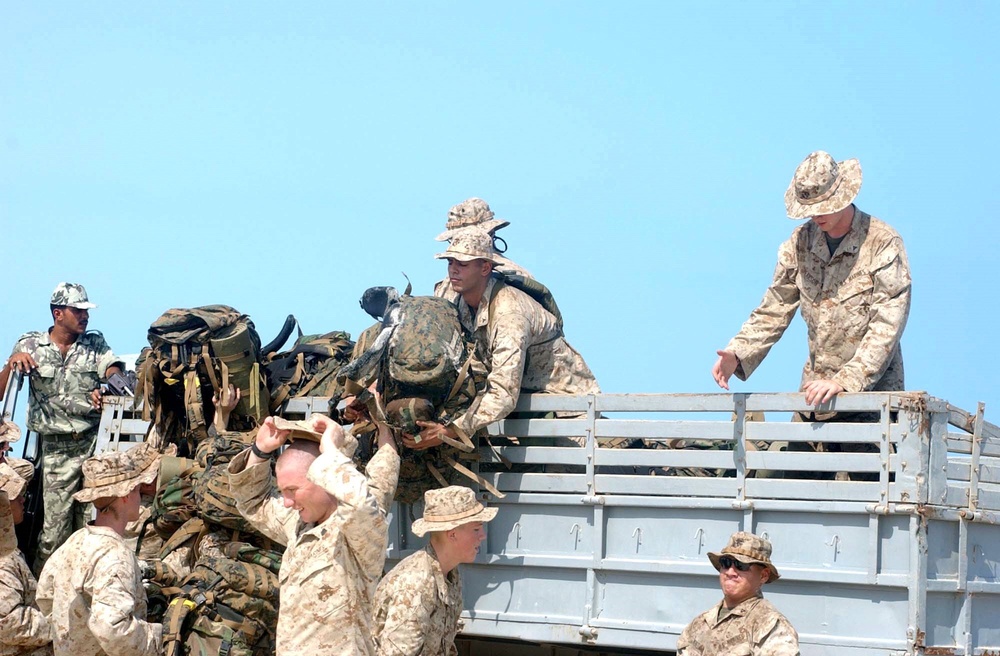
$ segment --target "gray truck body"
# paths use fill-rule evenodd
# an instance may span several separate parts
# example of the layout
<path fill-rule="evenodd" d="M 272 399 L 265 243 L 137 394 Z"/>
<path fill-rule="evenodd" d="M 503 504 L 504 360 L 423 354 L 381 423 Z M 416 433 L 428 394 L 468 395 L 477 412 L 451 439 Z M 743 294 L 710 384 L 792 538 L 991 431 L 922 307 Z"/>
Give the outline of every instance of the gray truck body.
<path fill-rule="evenodd" d="M 534 438 L 531 446 L 481 447 L 479 468 L 506 497 L 481 496 L 500 509 L 476 562 L 462 567 L 465 599 L 464 636 L 551 644 L 672 651 L 685 624 L 721 599 L 718 576 L 706 557 L 738 529 L 768 536 L 782 579 L 765 587 L 765 594 L 797 627 L 803 656 L 934 654 L 982 655 L 1000 652 L 1000 527 L 1000 429 L 984 420 L 982 409 L 972 415 L 922 393 L 841 394 L 832 410 L 876 412 L 880 420 L 870 423 L 789 421 L 790 413 L 806 410 L 802 394 L 610 394 L 591 396 L 536 395 L 520 399 L 517 412 L 538 416 L 577 411 L 578 419 L 509 419 L 489 428 L 494 437 Z M 119 442 L 141 439 L 148 425 L 132 416 L 130 398 L 108 401 L 102 420 L 99 448 L 115 448 Z M 424 544 L 407 529 L 422 508 L 393 506 L 388 556 L 393 563 Z M 782 442 L 877 444 L 873 453 L 769 451 Z M 761 478 L 762 472 L 841 472 L 865 472 L 872 481 Z M 676 440 L 697 440 L 701 448 L 716 443 L 718 449 L 604 448 L 605 438 L 641 438 L 647 447 L 680 447 Z M 283 414 L 297 417 L 327 410 L 326 398 L 291 399 Z M 586 437 L 586 447 L 538 446 L 561 437 Z M 711 470 L 724 476 L 690 476 L 692 470 Z M 752 413 L 762 412 L 766 421 L 751 421 Z M 489 653 L 526 653 L 496 648 Z"/>

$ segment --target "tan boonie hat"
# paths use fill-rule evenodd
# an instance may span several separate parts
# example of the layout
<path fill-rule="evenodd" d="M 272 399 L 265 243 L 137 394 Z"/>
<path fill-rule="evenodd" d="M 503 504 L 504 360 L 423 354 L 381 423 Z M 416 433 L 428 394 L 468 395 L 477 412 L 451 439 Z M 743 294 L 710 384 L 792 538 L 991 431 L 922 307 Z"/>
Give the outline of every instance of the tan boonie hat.
<path fill-rule="evenodd" d="M 152 483 L 157 478 L 161 454 L 149 443 L 143 443 L 123 451 L 107 452 L 91 457 L 84 461 L 82 468 L 83 476 L 83 489 L 72 495 L 75 500 L 82 503 L 91 502 L 96 499 L 127 496 L 137 485 Z"/>
<path fill-rule="evenodd" d="M 50 301 L 51 305 L 71 307 L 79 309 L 93 309 L 98 306 L 89 301 L 87 293 L 84 287 L 81 284 L 62 282 L 55 289 L 52 294 Z"/>
<path fill-rule="evenodd" d="M 797 168 L 790 184 L 785 193 L 785 201 L 788 217 L 794 219 L 802 219 L 820 215 L 835 213 L 847 207 L 854 201 L 862 184 L 862 171 L 858 159 L 849 159 L 838 163 L 827 153 L 823 151 L 812 152 Z"/>
<path fill-rule="evenodd" d="M 490 261 L 496 264 L 500 262 L 499 257 L 493 246 L 493 237 L 480 227 L 470 227 L 455 231 L 445 252 L 436 254 L 434 258 L 443 259 L 453 259 L 464 262 L 480 259 Z"/>
<path fill-rule="evenodd" d="M 289 439 L 293 441 L 296 439 L 303 439 L 317 443 L 321 442 L 322 437 L 322 433 L 313 430 L 311 423 L 307 420 L 290 420 L 280 417 L 272 417 L 275 427 L 279 430 L 286 430 L 290 431 Z M 358 446 L 358 442 L 356 438 L 348 433 L 345 433 L 345 440 L 343 445 L 339 449 L 346 457 L 352 458 Z"/>
<path fill-rule="evenodd" d="M 0 465 L 0 491 L 5 492 L 9 500 L 13 500 L 22 495 L 27 487 L 30 478 L 27 479 L 8 462 L 2 462 Z"/>
<path fill-rule="evenodd" d="M 781 576 L 770 560 L 772 549 L 771 543 L 767 540 L 750 533 L 741 531 L 732 534 L 726 547 L 719 553 L 710 552 L 707 556 L 716 570 L 720 569 L 719 559 L 726 554 L 743 563 L 759 564 L 767 568 L 772 573 L 767 582 L 777 580 Z"/>
<path fill-rule="evenodd" d="M 419 537 L 429 532 L 448 531 L 465 524 L 491 521 L 497 514 L 498 508 L 488 508 L 478 501 L 473 490 L 462 486 L 449 486 L 444 488 L 427 490 L 424 494 L 424 510 L 423 517 L 412 524 L 412 532 Z"/>
<path fill-rule="evenodd" d="M 481 228 L 490 234 L 508 225 L 509 221 L 494 218 L 494 214 L 487 203 L 479 198 L 471 198 L 454 206 L 449 210 L 445 231 L 436 237 L 437 242 L 451 239 L 455 231 L 467 227 L 476 226 Z"/>
<path fill-rule="evenodd" d="M 0 425 L 0 442 L 13 443 L 18 441 L 21 437 L 21 431 L 18 425 L 11 421 L 3 421 Z"/>

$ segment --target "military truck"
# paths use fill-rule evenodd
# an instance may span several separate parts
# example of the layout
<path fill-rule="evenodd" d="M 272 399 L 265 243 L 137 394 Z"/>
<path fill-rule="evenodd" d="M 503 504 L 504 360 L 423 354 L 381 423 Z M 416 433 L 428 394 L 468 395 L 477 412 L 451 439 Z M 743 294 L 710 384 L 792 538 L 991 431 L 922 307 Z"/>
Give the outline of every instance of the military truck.
<path fill-rule="evenodd" d="M 797 627 L 803 656 L 954 654 L 968 656 L 1000 653 L 1000 466 L 1000 428 L 984 419 L 984 407 L 969 413 L 923 392 L 842 394 L 821 410 L 841 413 L 835 421 L 802 421 L 794 414 L 811 412 L 802 394 L 609 394 L 582 396 L 532 395 L 521 399 L 512 417 L 489 428 L 495 447 L 481 447 L 478 469 L 505 497 L 480 492 L 485 501 L 501 508 L 475 563 L 463 566 L 465 605 L 462 650 L 472 655 L 671 652 L 684 625 L 721 599 L 718 576 L 705 554 L 723 547 L 732 531 L 748 530 L 771 539 L 781 579 L 765 587 L 765 594 Z M 136 416 L 130 398 L 108 397 L 100 426 L 99 449 L 125 448 L 145 435 L 148 425 Z M 423 509 L 395 504 L 392 510 L 387 567 L 424 545 L 408 528 Z M 281 414 L 298 418 L 328 410 L 325 397 L 288 400 Z M 562 437 L 586 437 L 584 447 L 541 446 Z M 635 448 L 608 448 L 613 438 L 632 438 Z M 551 418 L 558 412 L 579 414 L 575 419 Z M 872 445 L 857 451 L 843 445 Z"/>

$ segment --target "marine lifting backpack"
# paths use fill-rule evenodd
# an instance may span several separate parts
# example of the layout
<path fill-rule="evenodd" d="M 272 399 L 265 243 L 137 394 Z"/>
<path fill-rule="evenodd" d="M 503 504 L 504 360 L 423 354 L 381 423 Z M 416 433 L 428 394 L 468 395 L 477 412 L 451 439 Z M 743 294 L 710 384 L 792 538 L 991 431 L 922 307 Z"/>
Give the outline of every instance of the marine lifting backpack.
<path fill-rule="evenodd" d="M 268 393 L 260 363 L 261 341 L 250 318 L 225 305 L 212 305 L 189 309 L 170 309 L 152 323 L 148 332 L 149 347 L 141 356 L 136 396 L 143 399 L 143 419 L 154 420 L 158 431 L 168 442 L 179 443 L 188 436 L 197 442 L 207 437 L 207 429 L 214 417 L 212 395 L 232 384 L 241 390 L 241 398 L 230 417 L 230 426 L 239 430 L 256 427 L 269 412 Z"/>

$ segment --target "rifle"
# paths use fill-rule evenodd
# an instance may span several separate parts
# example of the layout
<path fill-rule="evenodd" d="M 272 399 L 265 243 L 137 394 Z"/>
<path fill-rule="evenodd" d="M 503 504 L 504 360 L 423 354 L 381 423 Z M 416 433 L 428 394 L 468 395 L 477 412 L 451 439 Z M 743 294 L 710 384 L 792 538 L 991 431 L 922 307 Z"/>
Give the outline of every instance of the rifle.
<path fill-rule="evenodd" d="M 105 394 L 117 396 L 121 396 L 134 397 L 134 391 L 137 380 L 135 371 L 129 371 L 124 374 L 117 372 L 112 374 L 107 381 Z"/>

